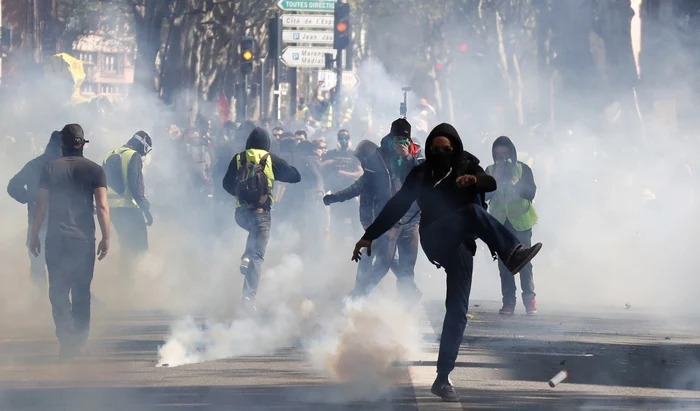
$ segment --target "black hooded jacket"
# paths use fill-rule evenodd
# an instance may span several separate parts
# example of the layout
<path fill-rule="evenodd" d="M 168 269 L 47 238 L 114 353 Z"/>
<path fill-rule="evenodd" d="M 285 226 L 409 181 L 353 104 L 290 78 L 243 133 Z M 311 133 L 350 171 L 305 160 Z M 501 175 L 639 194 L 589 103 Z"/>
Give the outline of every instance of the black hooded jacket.
<path fill-rule="evenodd" d="M 501 146 L 507 147 L 509 152 L 509 157 L 513 164 L 520 164 L 522 168 L 522 174 L 517 184 L 514 185 L 514 189 L 518 196 L 529 201 L 533 201 L 536 193 L 536 187 L 532 170 L 526 163 L 518 162 L 517 155 L 517 151 L 512 141 L 507 136 L 501 136 L 496 139 L 492 146 L 492 154 L 494 161 L 496 161 L 494 152 L 495 148 Z M 501 184 L 510 184 L 513 176 L 498 176 L 501 178 L 505 178 L 505 181 L 496 183 Z M 486 200 L 490 200 L 495 192 L 493 192 L 486 195 Z M 495 163 L 492 168 L 495 170 Z"/>
<path fill-rule="evenodd" d="M 363 239 L 372 241 L 378 238 L 400 220 L 416 201 L 421 212 L 421 226 L 425 226 L 441 218 L 448 218 L 451 213 L 467 204 L 476 203 L 483 203 L 483 193 L 496 190 L 496 181 L 479 166 L 479 160 L 473 155 L 463 150 L 463 146 L 460 138 L 453 126 L 443 123 L 434 128 L 426 140 L 426 161 L 411 170 L 399 192 L 389 201 L 366 231 Z M 449 138 L 456 153 L 453 159 L 450 172 L 446 174 L 436 172 L 434 159 L 430 148 L 434 139 L 440 135 Z M 475 185 L 464 188 L 457 188 L 456 183 L 456 177 L 469 174 L 475 176 L 477 180 Z"/>
<path fill-rule="evenodd" d="M 275 181 L 290 183 L 297 183 L 301 181 L 301 176 L 298 170 L 281 158 L 273 153 L 269 153 L 269 157 L 272 162 L 272 170 L 275 177 Z M 256 128 L 250 133 L 245 146 L 246 150 L 253 149 L 263 150 L 269 152 L 271 142 L 267 131 L 261 128 Z M 235 196 L 236 188 L 236 177 L 238 166 L 238 157 L 243 153 L 237 153 L 232 159 L 229 164 L 228 169 L 223 179 L 223 188 L 230 194 Z"/>
<path fill-rule="evenodd" d="M 361 222 L 364 226 L 369 224 L 368 218 L 376 217 L 394 195 L 398 193 L 413 170 L 423 162 L 422 154 L 419 150 L 413 155 L 403 160 L 396 176 L 392 176 L 390 161 L 392 161 L 393 151 L 390 134 L 383 138 L 379 147 L 362 160 L 363 174 L 355 183 L 348 188 L 335 193 L 339 201 L 345 201 L 358 196 L 362 196 L 361 201 L 364 205 L 361 208 Z M 407 224 L 419 221 L 420 217 L 420 210 L 416 204 L 409 204 L 407 209 L 400 215 L 395 223 Z M 371 200 L 371 211 L 367 208 Z"/>
<path fill-rule="evenodd" d="M 61 140 L 61 133 L 55 130 L 52 134 L 43 154 L 29 161 L 9 182 L 7 187 L 7 191 L 10 196 L 21 204 L 27 204 L 29 221 L 33 216 L 33 211 L 36 199 L 41 172 L 44 165 L 50 162 L 62 157 Z"/>

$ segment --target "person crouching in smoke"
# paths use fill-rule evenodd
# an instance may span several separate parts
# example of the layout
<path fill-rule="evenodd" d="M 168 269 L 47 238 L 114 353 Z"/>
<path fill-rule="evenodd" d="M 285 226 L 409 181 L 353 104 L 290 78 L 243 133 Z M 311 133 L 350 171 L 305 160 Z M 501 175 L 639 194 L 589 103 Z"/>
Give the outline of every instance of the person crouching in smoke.
<path fill-rule="evenodd" d="M 467 321 L 467 311 L 472 279 L 473 259 L 476 249 L 475 238 L 480 238 L 493 250 L 513 274 L 517 274 L 541 249 L 540 243 L 528 248 L 522 245 L 515 235 L 487 212 L 483 204 L 483 194 L 496 190 L 496 181 L 481 168 L 477 158 L 464 150 L 461 139 L 453 126 L 443 123 L 433 129 L 426 140 L 426 161 L 412 169 L 401 188 L 388 202 L 355 246 L 352 259 L 359 262 L 362 255 L 361 249 L 365 248 L 370 257 L 372 242 L 391 229 L 409 210 L 415 201 L 422 212 L 419 229 L 421 245 L 428 259 L 438 267 L 444 267 L 447 275 L 446 311 L 440 343 L 437 365 L 437 377 L 431 389 L 432 393 L 449 402 L 458 402 L 459 398 L 449 379 L 449 374 L 453 370 Z"/>

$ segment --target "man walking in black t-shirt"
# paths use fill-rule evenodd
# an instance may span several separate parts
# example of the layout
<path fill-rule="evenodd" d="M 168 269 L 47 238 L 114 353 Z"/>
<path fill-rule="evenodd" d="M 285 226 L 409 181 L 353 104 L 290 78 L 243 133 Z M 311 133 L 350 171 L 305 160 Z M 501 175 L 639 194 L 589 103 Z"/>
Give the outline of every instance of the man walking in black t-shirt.
<path fill-rule="evenodd" d="M 61 130 L 62 157 L 45 165 L 41 173 L 30 242 L 30 251 L 37 256 L 40 251 L 39 231 L 48 207 L 48 219 L 45 252 L 49 278 L 49 293 L 56 330 L 56 335 L 60 344 L 60 357 L 73 358 L 82 348 L 88 337 L 90 318 L 90 287 L 93 276 L 95 259 L 95 230 L 93 196 L 96 204 L 97 215 L 102 235 L 97 251 L 98 259 L 102 260 L 107 254 L 109 247 L 109 231 L 110 223 L 105 174 L 99 165 L 83 157 L 83 148 L 86 142 L 82 127 L 77 124 L 68 124 Z"/>

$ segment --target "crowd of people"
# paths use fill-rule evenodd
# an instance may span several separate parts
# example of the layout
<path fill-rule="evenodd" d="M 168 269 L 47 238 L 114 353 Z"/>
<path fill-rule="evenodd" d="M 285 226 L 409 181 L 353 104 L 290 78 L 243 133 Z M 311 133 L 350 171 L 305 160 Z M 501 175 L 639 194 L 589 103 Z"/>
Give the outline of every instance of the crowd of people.
<path fill-rule="evenodd" d="M 516 305 L 514 274 L 521 273 L 522 298 L 528 314 L 537 313 L 530 260 L 537 254 L 542 244 L 531 245 L 531 230 L 537 219 L 532 203 L 536 191 L 532 169 L 518 160 L 515 147 L 507 137 L 498 138 L 493 146 L 494 164 L 484 170 L 475 156 L 465 151 L 460 136 L 449 123 L 433 128 L 423 147 L 413 138 L 411 124 L 404 118 L 398 118 L 378 144 L 364 139 L 353 148 L 351 133 L 344 128 L 335 133 L 335 148 L 328 151 L 326 138 L 309 139 L 307 130 L 265 125 L 224 123 L 220 139 L 212 137 L 211 124 L 183 131 L 170 125 L 161 148 L 146 131 L 136 131 L 124 144 L 106 153 L 100 164 L 84 158 L 83 149 L 88 141 L 80 124 L 70 124 L 52 134 L 45 152 L 25 165 L 8 183 L 8 194 L 28 207 L 29 225 L 27 242 L 30 252 L 32 280 L 45 285 L 47 266 L 49 293 L 62 358 L 77 356 L 87 339 L 90 315 L 90 289 L 96 256 L 101 260 L 109 253 L 112 225 L 120 241 L 120 268 L 127 272 L 148 250 L 148 228 L 154 221 L 146 191 L 162 199 L 158 184 L 150 185 L 149 179 L 159 180 L 163 171 L 183 189 L 175 203 L 190 213 L 187 219 L 194 229 L 213 229 L 235 210 L 235 221 L 248 235 L 238 269 L 244 277 L 241 306 L 246 315 L 256 315 L 255 299 L 262 276 L 267 244 L 274 231 L 273 216 L 292 225 L 304 239 L 299 252 L 306 259 L 364 231 L 352 254 L 358 264 L 355 286 L 347 296 L 352 299 L 365 298 L 391 270 L 396 276 L 400 300 L 409 310 L 423 297 L 414 279 L 420 244 L 430 262 L 447 271 L 447 302 L 434 393 L 449 402 L 458 399 L 448 377 L 454 366 L 466 323 L 476 238 L 483 239 L 499 262 L 504 302 L 501 314 L 513 314 Z M 150 158 L 152 150 L 164 152 L 159 156 L 182 165 L 177 174 Z M 96 246 L 95 213 L 103 236 Z M 167 209 L 157 212 L 166 217 Z"/>

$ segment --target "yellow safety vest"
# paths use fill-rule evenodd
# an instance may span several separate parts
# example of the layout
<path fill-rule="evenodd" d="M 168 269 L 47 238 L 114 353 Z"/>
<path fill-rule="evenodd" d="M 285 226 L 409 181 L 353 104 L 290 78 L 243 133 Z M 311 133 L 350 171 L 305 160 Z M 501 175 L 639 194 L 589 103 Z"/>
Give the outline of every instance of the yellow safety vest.
<path fill-rule="evenodd" d="M 109 208 L 137 208 L 138 206 L 134 199 L 129 187 L 128 176 L 128 166 L 132 158 L 136 151 L 131 148 L 123 146 L 113 151 L 108 153 L 105 158 L 105 164 L 107 159 L 114 155 L 120 156 L 121 162 L 121 171 L 123 180 L 125 185 L 125 189 L 123 194 L 117 194 L 108 184 L 107 192 Z"/>
<path fill-rule="evenodd" d="M 264 150 L 256 149 L 249 149 L 244 152 L 240 154 L 236 155 L 236 159 L 237 163 L 236 167 L 237 171 L 241 166 L 241 154 L 245 154 L 247 163 L 259 164 L 261 160 L 264 155 L 268 154 L 268 152 Z M 270 202 L 271 204 L 274 200 L 272 193 L 274 186 L 274 174 L 272 166 L 272 156 L 268 155 L 266 162 L 264 172 L 268 179 L 269 190 L 270 194 L 269 195 Z M 241 203 L 237 199 L 236 203 L 236 207 L 240 207 Z"/>
<path fill-rule="evenodd" d="M 538 222 L 538 217 L 532 204 L 529 200 L 521 198 L 516 194 L 512 184 L 509 184 L 504 187 L 499 187 L 490 200 L 488 209 L 492 216 L 503 224 L 508 220 L 516 231 L 525 231 L 531 229 Z M 522 163 L 518 161 L 515 166 L 515 175 L 519 180 L 522 176 Z M 492 165 L 487 167 L 486 171 L 489 175 L 493 175 L 494 170 Z"/>

